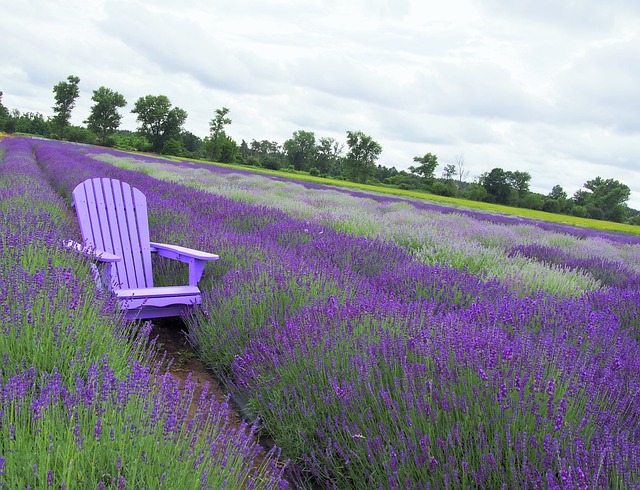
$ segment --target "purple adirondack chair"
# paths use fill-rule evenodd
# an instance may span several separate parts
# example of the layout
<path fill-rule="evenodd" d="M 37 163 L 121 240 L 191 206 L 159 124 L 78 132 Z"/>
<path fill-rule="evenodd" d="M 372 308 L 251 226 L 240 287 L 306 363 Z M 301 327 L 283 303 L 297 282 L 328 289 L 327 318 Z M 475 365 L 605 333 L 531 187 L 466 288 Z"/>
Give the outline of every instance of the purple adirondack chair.
<path fill-rule="evenodd" d="M 197 285 L 202 275 L 206 261 L 219 259 L 218 255 L 179 246 L 150 242 L 146 198 L 142 192 L 126 183 L 110 178 L 93 178 L 80 183 L 73 191 L 73 203 L 77 213 L 84 244 L 68 241 L 67 246 L 91 256 L 96 262 L 95 274 L 100 286 L 109 289 L 115 294 L 120 309 L 124 310 L 125 319 L 145 319 L 180 315 L 184 309 L 201 303 L 201 293 Z M 153 287 L 151 253 L 156 253 L 160 256 L 187 263 L 189 268 L 189 286 Z"/>

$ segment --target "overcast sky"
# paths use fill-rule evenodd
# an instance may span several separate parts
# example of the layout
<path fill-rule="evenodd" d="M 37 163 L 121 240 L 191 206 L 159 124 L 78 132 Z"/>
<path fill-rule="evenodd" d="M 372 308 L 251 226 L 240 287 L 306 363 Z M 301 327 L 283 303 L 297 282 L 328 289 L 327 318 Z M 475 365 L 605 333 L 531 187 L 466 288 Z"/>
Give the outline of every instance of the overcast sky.
<path fill-rule="evenodd" d="M 228 107 L 233 121 L 226 132 L 238 142 L 265 139 L 282 143 L 298 130 L 313 131 L 317 138 L 329 135 L 344 143 L 346 130 L 363 131 L 384 147 L 379 164 L 406 170 L 415 157 L 431 152 L 439 156 L 437 174 L 462 154 L 470 180 L 495 167 L 531 173 L 531 190 L 547 194 L 559 183 L 570 196 L 595 176 L 620 180 L 633 190 L 629 205 L 640 210 L 640 0 L 71 0 L 0 0 L 0 88 L 6 108 L 52 115 L 53 86 L 73 74 L 80 78 L 80 94 L 71 122 L 80 125 L 90 112 L 92 91 L 103 85 L 123 94 L 128 102 L 121 128 L 135 130 L 134 102 L 142 96 L 163 94 L 189 114 L 184 128 L 203 138 L 218 107 Z"/>

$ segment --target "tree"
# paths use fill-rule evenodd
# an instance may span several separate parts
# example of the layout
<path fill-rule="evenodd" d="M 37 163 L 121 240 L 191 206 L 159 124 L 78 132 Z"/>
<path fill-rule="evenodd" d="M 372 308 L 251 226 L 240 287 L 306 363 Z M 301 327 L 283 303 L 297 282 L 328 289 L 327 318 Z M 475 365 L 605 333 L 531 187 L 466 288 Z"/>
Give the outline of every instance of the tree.
<path fill-rule="evenodd" d="M 468 174 L 468 170 L 464 169 L 464 154 L 460 154 L 455 157 L 456 161 L 458 177 L 458 193 L 462 193 L 464 181 Z"/>
<path fill-rule="evenodd" d="M 78 76 L 69 75 L 66 82 L 62 81 L 57 84 L 53 87 L 54 96 L 56 104 L 53 107 L 54 114 L 53 121 L 54 126 L 57 130 L 59 139 L 63 139 L 65 129 L 69 123 L 71 112 L 75 106 L 76 99 L 79 97 L 79 84 L 80 80 Z"/>
<path fill-rule="evenodd" d="M 339 176 L 339 162 L 344 148 L 344 144 L 340 143 L 332 137 L 321 137 L 316 148 L 316 163 L 315 165 L 321 174 L 336 176 Z"/>
<path fill-rule="evenodd" d="M 94 132 L 87 128 L 82 126 L 69 125 L 65 131 L 67 140 L 73 142 L 88 144 L 95 144 L 97 136 Z"/>
<path fill-rule="evenodd" d="M 493 202 L 501 204 L 513 204 L 516 196 L 515 195 L 516 193 L 510 182 L 509 173 L 505 172 L 502 168 L 494 168 L 488 173 L 483 174 L 480 178 L 480 183 L 485 189 Z"/>
<path fill-rule="evenodd" d="M 375 166 L 377 159 L 382 151 L 381 145 L 375 141 L 369 136 L 360 131 L 347 131 L 347 144 L 349 149 L 344 160 L 346 177 L 352 181 L 364 183 L 375 171 Z"/>
<path fill-rule="evenodd" d="M 182 145 L 184 149 L 190 157 L 196 157 L 201 156 L 200 153 L 203 143 L 201 138 L 188 131 L 182 131 L 181 135 Z"/>
<path fill-rule="evenodd" d="M 12 116 L 13 121 L 15 121 L 15 132 L 38 135 L 49 137 L 52 130 L 52 125 L 51 120 L 45 120 L 43 114 L 28 112 L 21 115 L 18 110 L 14 110 Z"/>
<path fill-rule="evenodd" d="M 552 213 L 563 213 L 568 211 L 569 205 L 567 198 L 567 194 L 564 190 L 560 185 L 555 185 L 552 189 L 550 193 L 544 198 L 543 209 L 544 211 Z"/>
<path fill-rule="evenodd" d="M 433 183 L 434 177 L 434 173 L 436 168 L 438 164 L 437 160 L 437 156 L 430 153 L 428 153 L 422 157 L 415 156 L 413 159 L 414 162 L 420 163 L 420 166 L 410 166 L 409 171 L 422 177 L 423 181 L 427 186 Z"/>
<path fill-rule="evenodd" d="M 127 102 L 123 95 L 106 87 L 102 86 L 93 92 L 92 99 L 95 103 L 91 109 L 89 117 L 84 122 L 90 130 L 97 134 L 101 144 L 105 144 L 108 137 L 112 135 L 118 128 L 121 122 L 123 116 L 119 114 L 118 109 L 126 106 Z"/>
<path fill-rule="evenodd" d="M 586 207 L 589 216 L 595 219 L 602 219 L 617 222 L 622 222 L 626 219 L 627 207 L 624 205 L 630 196 L 630 188 L 616 180 L 612 179 L 604 179 L 598 176 L 594 179 L 587 181 L 583 186 L 585 190 L 581 189 L 577 191 L 572 199 L 577 205 Z"/>
<path fill-rule="evenodd" d="M 239 148 L 236 142 L 226 134 L 222 134 L 222 135 L 218 137 L 218 148 L 219 156 L 218 161 L 225 163 L 235 163 L 237 156 L 239 152 Z"/>
<path fill-rule="evenodd" d="M 457 170 L 455 165 L 451 164 L 446 164 L 443 170 L 443 175 L 442 173 L 443 179 L 444 179 L 451 182 L 457 173 Z"/>
<path fill-rule="evenodd" d="M 4 92 L 0 91 L 0 131 L 5 130 L 6 127 L 10 118 L 10 114 L 7 108 L 2 104 L 2 99 L 3 93 Z"/>
<path fill-rule="evenodd" d="M 531 175 L 527 172 L 517 171 L 507 171 L 505 174 L 508 183 L 516 190 L 518 194 L 518 198 L 521 200 L 525 198 L 529 192 L 529 183 L 531 179 Z"/>
<path fill-rule="evenodd" d="M 134 108 L 131 112 L 137 115 L 137 120 L 140 124 L 139 131 L 152 145 L 152 150 L 156 152 L 161 152 L 166 141 L 179 136 L 183 125 L 187 117 L 187 112 L 179 107 L 172 108 L 170 100 L 164 95 L 155 96 L 150 95 L 137 99 Z"/>
<path fill-rule="evenodd" d="M 209 149 L 209 155 L 212 161 L 221 161 L 220 157 L 221 149 L 223 142 L 221 139 L 226 136 L 224 129 L 225 125 L 230 125 L 232 122 L 231 118 L 227 117 L 230 109 L 223 107 L 215 110 L 215 117 L 210 122 L 210 138 L 208 143 Z"/>
<path fill-rule="evenodd" d="M 479 183 L 473 182 L 462 192 L 462 197 L 465 199 L 482 202 L 486 202 L 490 200 L 490 197 L 485 187 Z"/>
<path fill-rule="evenodd" d="M 560 185 L 555 185 L 552 189 L 552 190 L 548 195 L 547 197 L 551 199 L 557 199 L 555 200 L 563 199 L 567 199 L 567 194 L 564 190 Z"/>
<path fill-rule="evenodd" d="M 315 135 L 313 132 L 300 130 L 294 132 L 292 138 L 286 140 L 283 146 L 289 162 L 296 170 L 309 171 L 311 167 L 315 167 L 317 153 Z"/>

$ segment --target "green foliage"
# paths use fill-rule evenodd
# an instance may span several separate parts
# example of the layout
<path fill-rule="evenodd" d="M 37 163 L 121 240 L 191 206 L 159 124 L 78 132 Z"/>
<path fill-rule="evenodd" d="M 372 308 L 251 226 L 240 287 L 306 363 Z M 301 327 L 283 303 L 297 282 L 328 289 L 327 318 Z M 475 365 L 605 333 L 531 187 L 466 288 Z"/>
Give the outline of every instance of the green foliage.
<path fill-rule="evenodd" d="M 315 133 L 301 130 L 294 132 L 292 138 L 288 139 L 283 145 L 289 164 L 293 166 L 296 170 L 308 171 L 314 165 L 317 158 L 317 150 L 315 138 Z"/>
<path fill-rule="evenodd" d="M 10 115 L 8 109 L 2 104 L 2 100 L 3 92 L 0 91 L 0 131 L 14 132 L 12 131 L 7 130 L 7 125 L 10 120 Z"/>
<path fill-rule="evenodd" d="M 224 127 L 231 124 L 232 122 L 231 118 L 226 117 L 229 112 L 229 108 L 224 107 L 215 110 L 216 115 L 210 122 L 210 137 L 208 141 L 208 156 L 214 161 L 226 162 L 228 160 L 230 163 L 233 159 L 229 160 L 229 154 L 228 149 L 224 160 L 222 155 L 224 146 L 228 146 L 229 138 L 225 135 Z"/>
<path fill-rule="evenodd" d="M 476 183 L 472 183 L 464 190 L 461 197 L 472 201 L 487 202 L 489 198 L 489 194 L 484 186 L 480 184 Z"/>
<path fill-rule="evenodd" d="M 455 186 L 452 181 L 447 183 L 439 181 L 433 183 L 430 189 L 432 193 L 437 195 L 454 197 L 456 194 L 456 190 Z"/>
<path fill-rule="evenodd" d="M 588 216 L 593 219 L 601 219 L 620 223 L 625 221 L 627 212 L 625 204 L 630 196 L 630 188 L 626 185 L 614 179 L 604 179 L 598 176 L 594 179 L 588 181 L 584 184 L 584 188 L 577 191 L 571 200 L 576 204 L 580 206 L 586 207 Z"/>
<path fill-rule="evenodd" d="M 119 113 L 118 109 L 126 106 L 127 102 L 123 95 L 106 87 L 102 86 L 93 92 L 92 99 L 95 103 L 91 109 L 88 119 L 84 121 L 88 128 L 98 135 L 100 143 L 104 144 L 109 136 L 119 127 L 122 117 Z"/>
<path fill-rule="evenodd" d="M 155 96 L 149 95 L 137 99 L 134 108 L 131 112 L 137 115 L 137 120 L 140 124 L 139 131 L 152 145 L 152 151 L 161 152 L 166 141 L 172 138 L 179 136 L 183 125 L 187 117 L 187 112 L 179 107 L 172 108 L 170 100 L 164 95 Z"/>
<path fill-rule="evenodd" d="M 268 155 L 270 154 L 264 156 L 259 159 L 260 165 L 265 168 L 272 170 L 279 170 L 281 167 L 281 160 L 274 155 Z"/>
<path fill-rule="evenodd" d="M 588 211 L 586 207 L 585 206 L 577 205 L 573 205 L 571 209 L 571 215 L 577 217 L 583 218 L 587 218 L 588 216 Z"/>
<path fill-rule="evenodd" d="M 201 152 L 202 152 L 203 143 L 202 139 L 192 133 L 188 131 L 182 131 L 181 135 L 182 144 L 184 148 L 185 152 L 185 156 L 196 158 L 202 156 Z"/>
<path fill-rule="evenodd" d="M 535 193 L 527 193 L 525 197 L 521 201 L 521 206 L 529 209 L 542 210 L 545 204 L 545 200 L 542 195 Z"/>
<path fill-rule="evenodd" d="M 414 174 L 421 176 L 425 185 L 431 185 L 434 179 L 434 173 L 437 166 L 438 165 L 437 156 L 431 153 L 427 153 L 422 157 L 414 157 L 413 161 L 421 164 L 417 166 L 410 166 L 409 171 Z"/>
<path fill-rule="evenodd" d="M 316 159 L 315 166 L 317 167 L 321 174 L 338 175 L 341 156 L 344 146 L 332 137 L 321 137 L 316 147 Z"/>
<path fill-rule="evenodd" d="M 84 127 L 78 126 L 68 126 L 66 133 L 66 138 L 68 141 L 86 144 L 95 144 L 98 138 L 94 132 Z"/>
<path fill-rule="evenodd" d="M 57 131 L 59 139 L 64 139 L 64 132 L 66 127 L 69 123 L 71 112 L 75 106 L 76 99 L 79 97 L 79 84 L 80 80 L 78 76 L 69 75 L 66 82 L 62 81 L 55 85 L 53 89 L 55 99 L 53 123 Z"/>
<path fill-rule="evenodd" d="M 349 148 L 346 156 L 343 160 L 345 176 L 352 181 L 363 183 L 375 172 L 375 162 L 382 152 L 382 146 L 369 136 L 360 131 L 347 131 L 347 144 Z"/>
<path fill-rule="evenodd" d="M 129 151 L 140 151 L 144 152 L 152 150 L 152 144 L 142 135 L 128 131 L 122 131 L 113 135 L 114 146 L 121 149 Z"/>
<path fill-rule="evenodd" d="M 51 120 L 46 120 L 42 114 L 29 112 L 22 114 L 16 111 L 16 113 L 12 118 L 15 122 L 15 132 L 20 133 L 49 137 L 53 132 L 53 124 Z"/>
<path fill-rule="evenodd" d="M 163 146 L 161 153 L 165 155 L 180 156 L 184 155 L 184 149 L 181 140 L 176 138 L 173 138 L 166 140 Z"/>

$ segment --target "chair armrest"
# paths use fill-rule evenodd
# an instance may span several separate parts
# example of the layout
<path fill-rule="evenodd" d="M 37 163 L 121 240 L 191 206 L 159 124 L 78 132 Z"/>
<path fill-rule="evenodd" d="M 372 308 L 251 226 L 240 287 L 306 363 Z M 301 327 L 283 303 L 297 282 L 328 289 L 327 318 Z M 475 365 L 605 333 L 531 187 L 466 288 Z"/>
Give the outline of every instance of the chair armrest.
<path fill-rule="evenodd" d="M 121 257 L 92 247 L 86 246 L 72 240 L 67 240 L 62 243 L 65 248 L 75 251 L 95 262 L 90 264 L 93 276 L 98 290 L 109 290 L 112 286 L 112 270 L 115 263 L 122 260 Z"/>
<path fill-rule="evenodd" d="M 76 251 L 89 258 L 101 262 L 113 263 L 123 260 L 120 256 L 88 246 L 84 246 L 81 244 L 72 240 L 67 240 L 63 242 L 63 247 Z"/>
<path fill-rule="evenodd" d="M 220 256 L 213 254 L 184 247 L 154 242 L 150 242 L 151 250 L 152 253 L 157 253 L 159 256 L 183 262 L 189 264 L 189 286 L 196 286 L 202 275 L 204 268 L 206 262 L 212 260 L 218 260 Z"/>
<path fill-rule="evenodd" d="M 180 246 L 155 242 L 150 242 L 151 252 L 157 253 L 161 256 L 183 261 L 183 258 L 202 260 L 206 261 L 219 259 L 218 255 L 189 248 Z"/>

